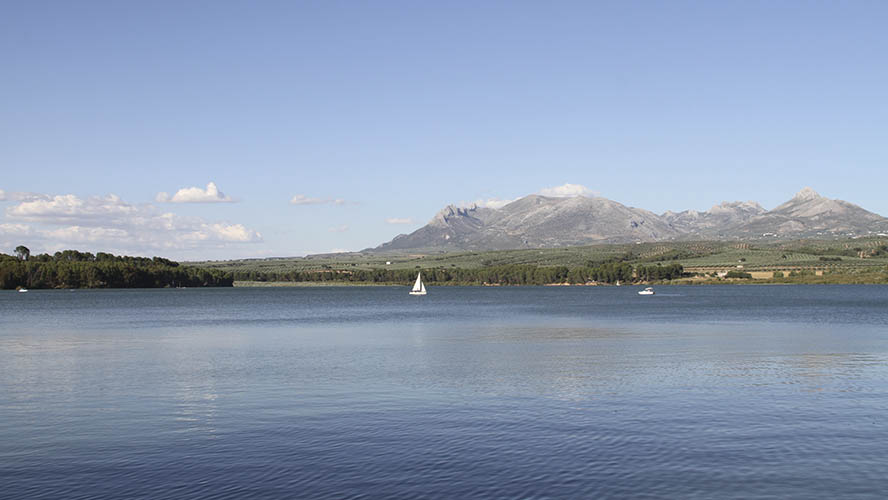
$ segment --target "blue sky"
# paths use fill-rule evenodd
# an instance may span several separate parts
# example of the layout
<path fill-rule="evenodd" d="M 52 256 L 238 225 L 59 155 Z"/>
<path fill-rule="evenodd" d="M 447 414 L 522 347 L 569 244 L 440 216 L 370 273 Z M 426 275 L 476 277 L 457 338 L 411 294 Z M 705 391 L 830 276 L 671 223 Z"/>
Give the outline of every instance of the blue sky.
<path fill-rule="evenodd" d="M 881 2 L 140 2 L 38 2 L 2 2 L 0 31 L 0 253 L 24 242 L 34 252 L 73 248 L 189 259 L 282 256 L 366 248 L 420 227 L 446 204 L 492 199 L 511 199 L 570 182 L 622 203 L 655 211 L 707 208 L 724 200 L 756 200 L 771 209 L 805 186 L 888 216 L 885 186 L 888 136 L 888 29 L 888 4 Z"/>

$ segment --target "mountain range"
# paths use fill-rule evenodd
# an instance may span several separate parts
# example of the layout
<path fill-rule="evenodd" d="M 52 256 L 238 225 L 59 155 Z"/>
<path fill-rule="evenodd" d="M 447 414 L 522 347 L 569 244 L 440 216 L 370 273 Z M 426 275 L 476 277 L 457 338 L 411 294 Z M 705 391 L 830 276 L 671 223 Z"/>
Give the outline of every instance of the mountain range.
<path fill-rule="evenodd" d="M 596 244 L 709 239 L 716 240 L 853 237 L 888 233 L 888 219 L 846 201 L 825 198 L 810 188 L 804 188 L 788 201 L 771 210 L 766 210 L 756 202 L 724 202 L 703 212 L 689 210 L 659 214 L 626 205 L 605 198 L 579 196 L 566 198 L 529 195 L 496 209 L 474 205 L 466 207 L 449 205 L 435 215 L 427 225 L 409 234 L 403 234 L 369 251 L 379 252 L 408 250 L 425 251 L 492 250 L 540 248 Z"/>

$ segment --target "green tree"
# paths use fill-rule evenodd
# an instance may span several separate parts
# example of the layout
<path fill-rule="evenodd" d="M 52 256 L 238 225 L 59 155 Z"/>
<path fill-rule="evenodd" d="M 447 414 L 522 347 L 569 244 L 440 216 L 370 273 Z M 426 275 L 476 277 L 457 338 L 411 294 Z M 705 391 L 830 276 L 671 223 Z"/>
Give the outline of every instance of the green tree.
<path fill-rule="evenodd" d="M 26 247 L 22 245 L 18 245 L 14 251 L 17 257 L 22 260 L 28 260 L 30 254 L 30 250 Z"/>

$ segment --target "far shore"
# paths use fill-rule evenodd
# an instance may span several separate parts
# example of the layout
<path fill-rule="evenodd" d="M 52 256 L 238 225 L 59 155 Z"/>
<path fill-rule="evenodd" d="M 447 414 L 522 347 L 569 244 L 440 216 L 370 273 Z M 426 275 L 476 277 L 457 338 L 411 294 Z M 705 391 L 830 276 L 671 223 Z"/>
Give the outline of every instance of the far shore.
<path fill-rule="evenodd" d="M 318 287 L 367 286 L 371 287 L 376 286 L 409 286 L 401 283 L 386 283 L 364 282 L 325 281 L 321 282 L 308 282 L 302 281 L 298 282 L 282 281 L 233 281 L 233 287 Z"/>
<path fill-rule="evenodd" d="M 539 285 L 532 285 L 476 283 L 433 283 L 426 286 L 435 287 L 465 286 L 478 287 L 519 287 L 534 286 L 557 287 L 614 287 L 618 286 L 631 287 L 656 286 L 747 285 L 887 285 L 887 281 L 868 280 L 864 279 L 860 280 L 827 280 L 820 276 L 813 279 L 800 279 L 796 280 L 786 279 L 696 279 L 685 278 L 671 281 L 634 283 L 619 285 L 604 283 L 554 283 Z M 271 282 L 251 281 L 235 281 L 232 286 L 243 288 L 253 287 L 258 288 L 309 287 L 373 287 L 396 286 L 410 287 L 409 283 L 385 283 L 363 282 L 334 281 L 316 282 L 297 282 L 275 281 Z"/>

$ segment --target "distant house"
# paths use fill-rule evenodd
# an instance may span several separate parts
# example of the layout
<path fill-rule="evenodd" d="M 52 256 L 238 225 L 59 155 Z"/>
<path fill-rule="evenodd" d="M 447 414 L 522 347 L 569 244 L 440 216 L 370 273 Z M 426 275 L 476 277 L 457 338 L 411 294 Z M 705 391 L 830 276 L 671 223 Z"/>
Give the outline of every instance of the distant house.
<path fill-rule="evenodd" d="M 718 271 L 717 273 L 717 277 L 721 278 L 725 278 L 727 275 L 727 271 Z"/>

